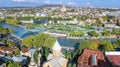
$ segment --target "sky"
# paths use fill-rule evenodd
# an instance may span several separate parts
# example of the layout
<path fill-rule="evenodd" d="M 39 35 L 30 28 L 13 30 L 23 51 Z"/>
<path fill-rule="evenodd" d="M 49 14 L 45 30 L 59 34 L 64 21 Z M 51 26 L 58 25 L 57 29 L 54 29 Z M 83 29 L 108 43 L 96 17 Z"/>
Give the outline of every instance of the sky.
<path fill-rule="evenodd" d="M 97 7 L 112 8 L 120 8 L 120 0 L 0 0 L 0 7 L 31 7 L 40 6 L 46 4 L 60 4 L 73 6 L 86 7 Z"/>

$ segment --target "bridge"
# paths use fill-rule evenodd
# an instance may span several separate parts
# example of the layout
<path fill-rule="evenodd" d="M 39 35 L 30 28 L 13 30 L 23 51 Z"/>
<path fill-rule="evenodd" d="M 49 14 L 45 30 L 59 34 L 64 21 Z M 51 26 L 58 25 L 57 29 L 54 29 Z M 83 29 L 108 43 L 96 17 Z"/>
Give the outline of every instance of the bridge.
<path fill-rule="evenodd" d="M 22 37 L 25 33 L 30 32 L 41 32 L 39 30 L 30 29 L 23 31 L 22 30 L 22 34 L 21 32 L 19 36 Z"/>

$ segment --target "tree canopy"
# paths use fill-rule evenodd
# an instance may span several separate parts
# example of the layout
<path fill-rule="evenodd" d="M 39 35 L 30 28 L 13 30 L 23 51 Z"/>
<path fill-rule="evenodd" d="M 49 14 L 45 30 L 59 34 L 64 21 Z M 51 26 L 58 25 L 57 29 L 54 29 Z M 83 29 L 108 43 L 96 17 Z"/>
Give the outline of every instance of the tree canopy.
<path fill-rule="evenodd" d="M 19 64 L 21 63 L 15 62 L 11 62 L 13 63 L 9 63 L 8 66 L 9 67 L 23 67 Z"/>
<path fill-rule="evenodd" d="M 30 47 L 34 46 L 35 48 L 44 47 L 52 47 L 54 44 L 56 40 L 57 39 L 47 34 L 42 33 L 40 34 L 36 35 L 38 36 L 33 36 L 27 37 L 23 39 L 22 44 L 28 47 Z"/>

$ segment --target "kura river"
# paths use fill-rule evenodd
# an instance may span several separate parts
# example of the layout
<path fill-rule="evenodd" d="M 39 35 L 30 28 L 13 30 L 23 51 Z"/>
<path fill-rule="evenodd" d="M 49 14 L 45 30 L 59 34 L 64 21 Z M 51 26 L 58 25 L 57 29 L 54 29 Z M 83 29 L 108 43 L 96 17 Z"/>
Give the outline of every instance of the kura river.
<path fill-rule="evenodd" d="M 28 29 L 27 29 L 23 27 L 15 26 L 10 24 L 2 23 L 0 25 L 1 26 L 5 28 L 13 29 L 14 31 L 13 35 L 21 39 L 22 39 L 31 35 L 37 35 L 39 33 L 43 33 L 45 30 L 42 28 Z M 80 39 L 67 39 L 61 38 L 57 38 L 59 43 L 62 45 L 60 46 L 71 47 L 78 47 L 79 43 L 84 40 L 86 39 L 87 40 L 91 40 L 88 38 L 89 39 L 84 38 Z M 101 38 L 98 40 L 105 40 L 114 41 L 117 39 L 113 38 L 103 38 L 105 39 Z"/>

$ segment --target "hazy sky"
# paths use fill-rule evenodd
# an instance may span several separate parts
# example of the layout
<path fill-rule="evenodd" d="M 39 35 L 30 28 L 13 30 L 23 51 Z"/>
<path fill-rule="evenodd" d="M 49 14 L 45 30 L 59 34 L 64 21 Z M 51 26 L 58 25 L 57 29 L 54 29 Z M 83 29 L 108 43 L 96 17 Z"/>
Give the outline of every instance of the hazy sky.
<path fill-rule="evenodd" d="M 120 0 L 0 0 L 0 7 L 10 7 L 25 6 L 29 6 L 27 7 L 32 6 L 39 6 L 45 4 L 62 4 L 76 6 L 83 6 L 87 7 L 85 6 L 94 7 L 106 7 L 110 8 L 111 7 L 116 8 L 120 8 Z"/>

